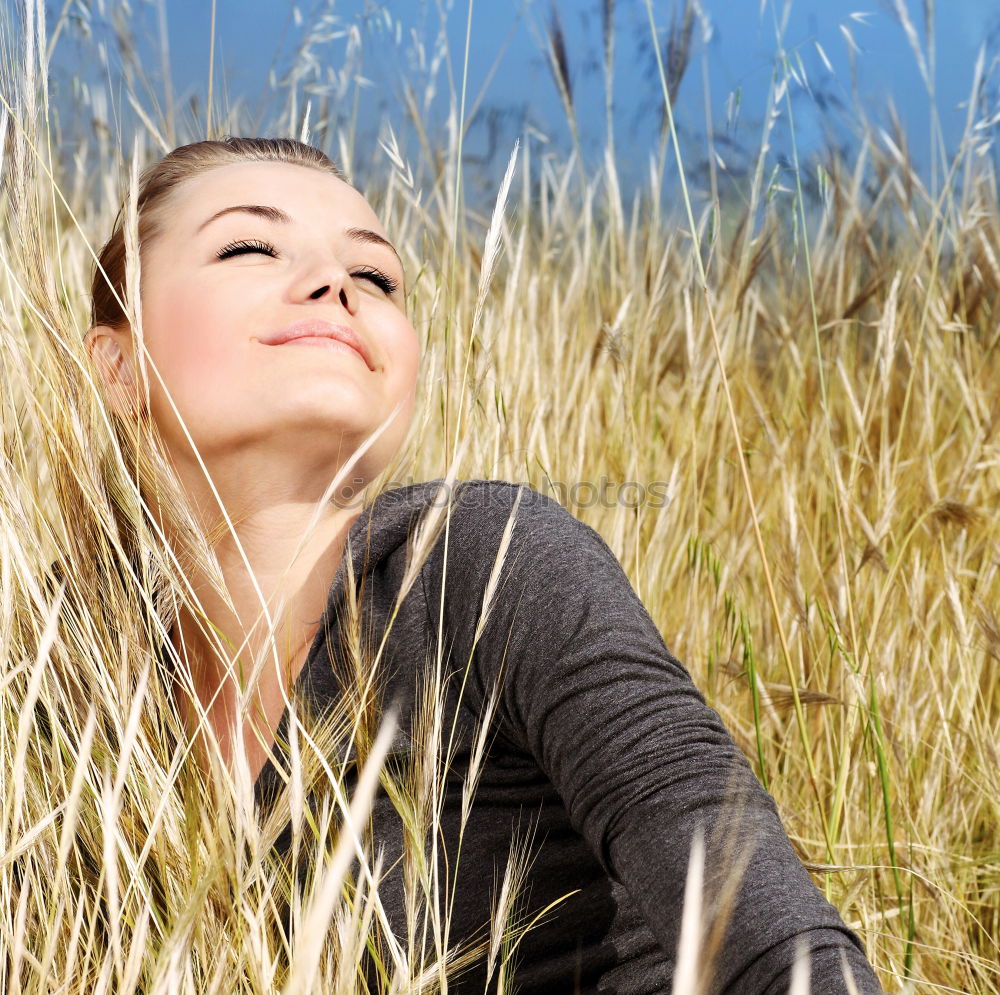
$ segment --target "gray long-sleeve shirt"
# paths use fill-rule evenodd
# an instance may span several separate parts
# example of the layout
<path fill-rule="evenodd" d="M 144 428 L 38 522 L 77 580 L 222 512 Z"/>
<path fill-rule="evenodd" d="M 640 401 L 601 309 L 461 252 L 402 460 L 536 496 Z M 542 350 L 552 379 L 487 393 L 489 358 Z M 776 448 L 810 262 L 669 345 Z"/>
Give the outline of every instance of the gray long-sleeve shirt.
<path fill-rule="evenodd" d="M 680 931 L 684 889 L 694 835 L 705 837 L 705 899 L 717 934 L 702 939 L 713 966 L 711 992 L 786 993 L 797 952 L 809 950 L 813 993 L 847 993 L 843 963 L 863 995 L 882 992 L 858 940 L 817 890 L 790 845 L 770 796 L 762 789 L 736 744 L 670 651 L 605 541 L 558 503 L 526 487 L 501 481 L 465 481 L 453 492 L 447 555 L 442 532 L 389 631 L 383 657 L 383 701 L 396 704 L 403 719 L 397 746 L 405 751 L 420 676 L 437 649 L 442 594 L 448 721 L 457 720 L 457 749 L 445 784 L 440 864 L 455 879 L 451 942 L 484 937 L 494 895 L 516 835 L 531 835 L 534 853 L 523 911 L 529 915 L 571 892 L 521 943 L 515 977 L 520 993 L 609 992 L 631 995 L 670 990 Z M 379 643 L 400 592 L 412 530 L 439 493 L 439 480 L 383 492 L 352 525 L 348 544 L 365 627 Z M 346 555 L 331 586 L 323 620 L 295 689 L 304 702 L 319 712 L 338 699 L 346 661 L 339 658 L 336 632 L 345 594 Z M 488 752 L 457 858 L 462 795 L 477 720 L 498 680 L 500 688 Z M 378 796 L 372 824 L 389 866 L 402 853 L 402 827 L 388 796 Z M 473 645 L 487 585 L 518 491 L 520 498 L 510 543 L 485 628 Z M 287 714 L 279 727 L 277 744 L 256 785 L 259 804 L 274 798 L 280 779 L 274 765 L 286 766 Z M 406 934 L 402 872 L 397 866 L 379 890 L 395 931 Z M 485 970 L 467 975 L 459 990 L 483 991 Z M 731 903 L 721 899 L 727 882 L 742 870 Z"/>

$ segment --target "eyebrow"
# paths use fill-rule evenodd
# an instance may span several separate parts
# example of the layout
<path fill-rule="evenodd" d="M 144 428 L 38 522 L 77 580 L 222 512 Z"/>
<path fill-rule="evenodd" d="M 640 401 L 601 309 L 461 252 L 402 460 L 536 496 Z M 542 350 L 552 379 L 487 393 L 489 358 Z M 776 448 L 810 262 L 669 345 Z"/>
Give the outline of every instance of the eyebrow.
<path fill-rule="evenodd" d="M 259 217 L 271 222 L 285 224 L 291 223 L 292 219 L 287 213 L 273 206 L 249 204 L 243 204 L 227 207 L 215 213 L 200 225 L 196 232 L 201 231 L 215 220 L 232 213 L 244 213 Z M 368 229 L 354 227 L 346 229 L 345 233 L 351 240 L 366 244 L 373 244 L 387 248 L 394 253 L 401 262 L 398 252 L 389 240 L 376 232 Z"/>
<path fill-rule="evenodd" d="M 374 244 L 385 247 L 392 251 L 399 260 L 399 255 L 393 244 L 376 232 L 367 229 L 357 228 L 348 228 L 345 233 L 350 239 L 363 243 Z"/>
<path fill-rule="evenodd" d="M 202 223 L 196 231 L 200 232 L 215 220 L 232 213 L 238 212 L 247 213 L 275 223 L 290 223 L 291 219 L 286 213 L 275 207 L 263 205 L 244 204 L 227 207 L 217 212 Z"/>

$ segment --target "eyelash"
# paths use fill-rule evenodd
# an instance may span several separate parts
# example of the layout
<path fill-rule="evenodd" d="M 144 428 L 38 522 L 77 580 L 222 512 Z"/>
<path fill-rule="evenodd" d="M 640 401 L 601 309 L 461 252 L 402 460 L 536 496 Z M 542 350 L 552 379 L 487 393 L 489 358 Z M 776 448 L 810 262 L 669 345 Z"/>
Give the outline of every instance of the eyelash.
<path fill-rule="evenodd" d="M 221 248 L 217 253 L 217 258 L 221 260 L 244 254 L 259 253 L 275 258 L 277 257 L 277 250 L 271 244 L 255 239 L 240 240 L 229 243 Z"/>
<path fill-rule="evenodd" d="M 221 248 L 217 253 L 217 258 L 223 260 L 245 254 L 260 253 L 276 259 L 278 254 L 274 246 L 261 240 L 251 239 L 231 242 Z M 364 267 L 351 273 L 352 278 L 356 279 L 360 278 L 369 280 L 387 295 L 395 293 L 399 288 L 398 282 L 380 270 L 373 267 Z"/>
<path fill-rule="evenodd" d="M 386 295 L 390 295 L 397 291 L 399 287 L 398 282 L 380 270 L 370 267 L 365 267 L 351 273 L 352 278 L 360 278 L 367 279 L 381 289 Z"/>

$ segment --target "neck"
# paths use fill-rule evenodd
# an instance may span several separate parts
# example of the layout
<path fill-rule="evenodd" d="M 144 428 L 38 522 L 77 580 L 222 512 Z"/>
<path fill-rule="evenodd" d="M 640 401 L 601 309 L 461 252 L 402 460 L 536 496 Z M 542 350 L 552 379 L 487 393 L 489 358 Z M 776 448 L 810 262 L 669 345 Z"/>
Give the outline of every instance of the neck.
<path fill-rule="evenodd" d="M 180 612 L 170 638 L 192 682 L 186 689 L 178 689 L 183 713 L 191 720 L 196 715 L 189 695 L 194 694 L 208 715 L 227 760 L 233 755 L 241 692 L 247 694 L 248 709 L 242 716 L 247 756 L 254 774 L 266 757 L 286 699 L 301 670 L 320 625 L 330 587 L 344 553 L 348 531 L 361 512 L 360 505 L 348 508 L 328 506 L 306 542 L 301 540 L 315 513 L 316 502 L 285 499 L 262 503 L 234 521 L 236 539 L 229 530 L 213 547 L 220 565 L 226 597 L 221 596 L 205 575 L 196 570 L 187 574 L 203 618 L 202 625 L 186 606 Z M 222 649 L 217 649 L 211 633 L 216 632 Z M 258 747 L 257 734 L 264 738 Z"/>
<path fill-rule="evenodd" d="M 344 464 L 355 450 L 353 441 L 330 432 L 301 433 L 295 445 L 286 437 L 216 448 L 202 445 L 198 460 L 182 445 L 163 444 L 177 483 L 193 518 L 193 527 L 208 539 L 222 575 L 220 590 L 195 565 L 187 567 L 186 578 L 192 590 L 170 635 L 179 654 L 181 680 L 176 691 L 182 714 L 191 719 L 202 705 L 228 759 L 234 752 L 225 748 L 242 729 L 249 759 L 259 734 L 268 750 L 287 699 L 318 630 L 331 583 L 340 563 L 350 528 L 361 513 L 361 496 L 368 483 L 384 468 L 381 458 Z M 343 477 L 334 495 L 327 494 L 331 481 Z M 184 544 L 167 527 L 168 535 L 180 551 Z"/>

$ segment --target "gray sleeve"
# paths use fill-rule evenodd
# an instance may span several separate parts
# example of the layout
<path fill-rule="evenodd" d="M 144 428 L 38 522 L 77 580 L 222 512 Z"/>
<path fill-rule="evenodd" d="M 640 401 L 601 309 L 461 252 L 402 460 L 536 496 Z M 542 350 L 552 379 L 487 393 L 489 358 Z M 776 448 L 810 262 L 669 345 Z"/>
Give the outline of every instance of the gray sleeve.
<path fill-rule="evenodd" d="M 571 821 L 610 875 L 628 889 L 668 957 L 677 951 L 684 888 L 693 836 L 700 831 L 706 841 L 706 904 L 717 931 L 704 941 L 714 951 L 712 991 L 735 993 L 786 993 L 798 949 L 810 952 L 812 992 L 848 993 L 841 965 L 846 962 L 859 993 L 882 993 L 859 941 L 811 881 L 784 832 L 772 797 L 763 789 L 716 712 L 707 705 L 684 667 L 670 652 L 616 558 L 600 536 L 557 503 L 527 488 L 523 489 L 501 588 L 477 652 L 478 666 L 488 670 L 506 661 L 501 715 L 506 734 L 532 754 L 562 797 Z M 519 487 L 495 482 L 466 490 L 466 503 L 475 513 L 456 517 L 454 548 L 475 548 L 481 556 L 478 566 L 459 564 L 451 582 L 467 590 L 482 589 L 482 579 L 462 574 L 489 570 Z"/>

